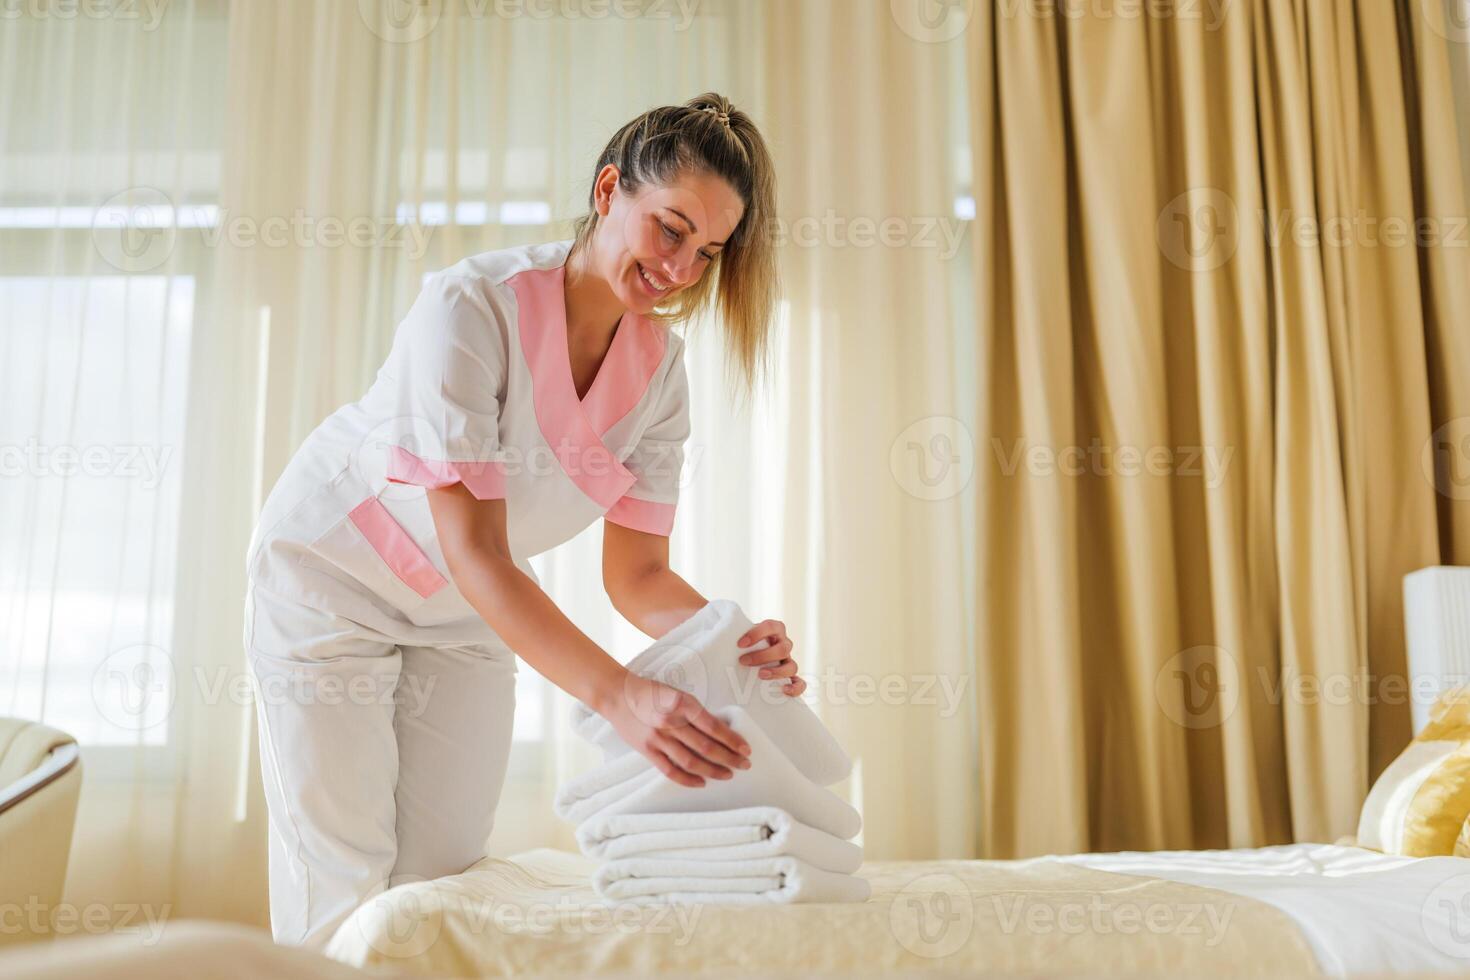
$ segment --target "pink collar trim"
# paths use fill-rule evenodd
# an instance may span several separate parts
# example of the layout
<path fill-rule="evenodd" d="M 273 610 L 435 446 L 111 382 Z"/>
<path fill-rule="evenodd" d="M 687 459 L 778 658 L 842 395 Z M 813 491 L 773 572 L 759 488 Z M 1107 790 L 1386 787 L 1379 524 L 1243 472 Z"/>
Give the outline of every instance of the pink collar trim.
<path fill-rule="evenodd" d="M 621 320 L 608 351 L 581 405 L 595 431 L 604 436 L 619 421 L 635 408 L 646 392 L 663 358 L 666 339 L 663 328 L 643 317 L 627 312 Z M 566 332 L 564 318 L 560 335 L 565 350 Z M 564 358 L 570 377 L 570 356 Z"/>
<path fill-rule="evenodd" d="M 663 357 L 665 338 L 659 325 L 631 313 L 625 315 L 585 400 L 577 399 L 569 358 L 564 301 L 564 267 L 525 270 L 507 280 L 518 300 L 518 337 L 532 376 L 534 410 L 539 428 L 566 474 L 586 495 L 608 510 L 637 480 L 605 445 L 601 438 L 641 401 Z"/>

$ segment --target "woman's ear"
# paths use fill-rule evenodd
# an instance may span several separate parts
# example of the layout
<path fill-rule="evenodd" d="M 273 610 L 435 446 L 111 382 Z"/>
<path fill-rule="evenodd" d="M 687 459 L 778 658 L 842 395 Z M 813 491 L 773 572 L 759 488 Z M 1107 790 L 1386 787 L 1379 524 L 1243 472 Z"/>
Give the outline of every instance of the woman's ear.
<path fill-rule="evenodd" d="M 599 216 L 607 216 L 611 206 L 611 199 L 620 178 L 620 172 L 614 164 L 606 164 L 598 174 L 594 187 L 594 206 Z"/>

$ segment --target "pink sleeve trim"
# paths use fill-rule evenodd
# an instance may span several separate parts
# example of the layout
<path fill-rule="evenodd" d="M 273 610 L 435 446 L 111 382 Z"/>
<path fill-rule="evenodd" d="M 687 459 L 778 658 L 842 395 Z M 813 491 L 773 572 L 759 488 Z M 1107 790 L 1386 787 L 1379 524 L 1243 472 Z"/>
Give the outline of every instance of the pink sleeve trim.
<path fill-rule="evenodd" d="M 621 526 L 648 533 L 667 536 L 672 532 L 676 508 L 674 504 L 659 503 L 643 500 L 629 496 L 624 496 L 606 512 L 605 519 Z"/>
<path fill-rule="evenodd" d="M 404 529 L 398 524 L 377 497 L 369 497 L 351 511 L 349 517 L 372 547 L 397 577 L 422 597 L 428 598 L 448 583 Z"/>
<path fill-rule="evenodd" d="M 500 462 L 425 460 L 397 445 L 389 449 L 387 475 L 389 482 L 439 489 L 462 482 L 478 500 L 501 499 L 506 496 L 505 475 Z"/>

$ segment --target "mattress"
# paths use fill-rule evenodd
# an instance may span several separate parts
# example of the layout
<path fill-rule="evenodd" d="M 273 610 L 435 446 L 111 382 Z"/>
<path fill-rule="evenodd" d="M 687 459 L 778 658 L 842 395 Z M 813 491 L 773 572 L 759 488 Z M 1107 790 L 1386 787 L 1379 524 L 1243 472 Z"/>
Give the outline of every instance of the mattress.
<path fill-rule="evenodd" d="M 1319 844 L 1296 844 L 1256 849 L 1186 852 L 1128 852 L 1073 856 L 1056 859 L 1099 870 L 1198 885 L 1270 905 L 1289 916 L 1302 933 L 1322 973 L 1329 976 L 1470 975 L 1470 859 L 1451 857 L 1418 858 L 1388 855 L 1361 848 Z"/>
<path fill-rule="evenodd" d="M 859 873 L 873 885 L 873 899 L 856 905 L 645 907 L 609 904 L 590 887 L 595 862 L 573 853 L 545 850 L 480 862 L 462 874 L 392 888 L 360 908 L 332 938 L 327 955 L 353 965 L 408 974 L 460 976 L 590 975 L 891 976 L 927 974 L 1130 975 L 1384 976 L 1466 971 L 1470 957 L 1470 859 L 1389 857 L 1357 848 L 1308 844 L 1246 850 L 1053 856 L 1020 861 L 867 862 Z"/>

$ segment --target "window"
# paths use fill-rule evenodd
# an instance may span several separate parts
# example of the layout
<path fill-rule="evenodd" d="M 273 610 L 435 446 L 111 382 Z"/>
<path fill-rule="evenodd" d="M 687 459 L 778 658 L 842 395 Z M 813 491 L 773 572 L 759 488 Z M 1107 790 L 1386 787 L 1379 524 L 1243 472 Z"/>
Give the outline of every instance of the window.
<path fill-rule="evenodd" d="M 165 745 L 174 682 L 169 660 L 184 427 L 187 416 L 187 369 L 195 300 L 194 279 L 187 277 L 106 275 L 87 277 L 0 277 L 0 308 L 6 310 L 0 390 L 0 647 L 7 651 L 6 714 L 40 718 L 91 745 Z"/>

